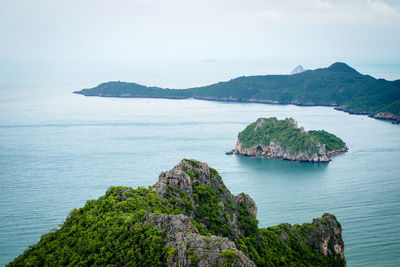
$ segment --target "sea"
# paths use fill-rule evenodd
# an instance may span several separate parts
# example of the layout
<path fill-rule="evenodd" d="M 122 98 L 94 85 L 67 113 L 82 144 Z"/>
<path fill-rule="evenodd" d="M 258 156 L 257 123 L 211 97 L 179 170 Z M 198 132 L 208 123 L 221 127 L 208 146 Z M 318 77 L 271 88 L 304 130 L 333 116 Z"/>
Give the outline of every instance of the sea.
<path fill-rule="evenodd" d="M 293 224 L 309 222 L 327 212 L 336 215 L 342 226 L 347 266 L 400 266 L 400 126 L 365 116 L 347 114 L 329 107 L 303 107 L 291 105 L 277 105 L 204 101 L 191 99 L 179 100 L 136 98 L 115 98 L 85 97 L 71 92 L 112 80 L 129 81 L 171 88 L 183 88 L 208 84 L 244 75 L 288 73 L 297 65 L 277 60 L 196 60 L 148 62 L 144 59 L 117 62 L 110 60 L 13 60 L 0 61 L 0 266 L 3 266 L 40 240 L 41 235 L 59 228 L 71 210 L 84 206 L 85 201 L 101 197 L 110 186 L 147 187 L 157 182 L 159 173 L 172 168 L 185 157 L 206 162 L 220 173 L 226 185 L 234 195 L 245 191 L 257 203 L 259 226 L 266 227 L 285 222 Z M 336 156 L 330 163 L 318 164 L 266 159 L 256 159 L 224 154 L 235 146 L 238 133 L 259 117 L 295 118 L 306 130 L 323 129 L 335 134 L 345 141 L 349 149 L 347 153 Z M 400 79 L 400 64 L 392 63 L 354 62 L 351 66 L 367 74 L 391 80 Z M 334 62 L 321 62 L 325 68 Z"/>

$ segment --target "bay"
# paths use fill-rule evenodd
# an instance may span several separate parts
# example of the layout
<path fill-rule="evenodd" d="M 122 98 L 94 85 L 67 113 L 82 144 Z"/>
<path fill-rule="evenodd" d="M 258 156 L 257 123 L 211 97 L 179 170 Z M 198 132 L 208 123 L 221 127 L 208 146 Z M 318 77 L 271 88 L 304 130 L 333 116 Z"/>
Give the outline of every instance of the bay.
<path fill-rule="evenodd" d="M 349 266 L 398 266 L 400 262 L 400 229 L 396 226 L 400 218 L 400 172 L 398 165 L 400 158 L 400 127 L 387 122 L 349 114 L 325 107 L 303 107 L 288 105 L 275 105 L 213 102 L 194 100 L 135 99 L 85 97 L 70 93 L 83 87 L 95 86 L 99 82 L 116 79 L 133 81 L 144 80 L 168 84 L 178 80 L 182 87 L 190 83 L 206 83 L 226 78 L 240 70 L 234 69 L 229 73 L 207 75 L 206 68 L 197 76 L 186 72 L 179 68 L 167 75 L 161 67 L 156 68 L 164 75 L 151 75 L 152 69 L 96 68 L 94 64 L 51 68 L 47 64 L 4 62 L 0 66 L 0 250 L 0 265 L 4 265 L 39 240 L 41 235 L 56 228 L 74 208 L 82 207 L 87 200 L 99 198 L 111 186 L 121 185 L 134 187 L 151 185 L 157 182 L 159 172 L 170 169 L 183 158 L 191 158 L 206 162 L 219 171 L 227 187 L 235 194 L 242 192 L 249 194 L 256 201 L 260 226 L 265 227 L 283 222 L 296 223 L 308 222 L 326 212 L 335 214 L 342 225 L 346 256 Z M 349 152 L 335 157 L 329 164 L 299 163 L 279 160 L 253 159 L 237 156 L 228 156 L 224 153 L 233 148 L 239 131 L 258 118 L 273 116 L 278 118 L 293 117 L 306 129 L 324 129 L 342 138 L 349 148 Z M 179 74 L 188 74 L 184 79 Z"/>

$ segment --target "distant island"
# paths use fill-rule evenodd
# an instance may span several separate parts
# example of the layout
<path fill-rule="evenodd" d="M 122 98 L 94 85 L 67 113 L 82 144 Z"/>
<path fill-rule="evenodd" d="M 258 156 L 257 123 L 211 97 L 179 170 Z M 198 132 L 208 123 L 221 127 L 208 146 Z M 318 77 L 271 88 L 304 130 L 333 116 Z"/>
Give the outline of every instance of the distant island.
<path fill-rule="evenodd" d="M 306 71 L 303 67 L 304 66 L 300 65 L 298 66 L 292 70 L 290 74 L 292 75 L 294 74 L 298 74 L 303 72 Z"/>
<path fill-rule="evenodd" d="M 149 188 L 111 187 L 100 199 L 88 201 L 83 208 L 73 210 L 59 229 L 43 235 L 37 244 L 29 248 L 7 266 L 166 266 L 345 266 L 344 248 L 341 225 L 333 215 L 327 213 L 309 223 L 291 225 L 286 223 L 266 228 L 258 228 L 257 207 L 251 197 L 243 193 L 234 196 L 224 184 L 218 172 L 204 163 L 193 160 L 184 159 L 172 169 L 160 174 L 158 183 Z"/>
<path fill-rule="evenodd" d="M 244 76 L 227 81 L 205 86 L 186 89 L 165 89 L 157 87 L 148 87 L 134 83 L 120 82 L 111 82 L 103 83 L 94 88 L 81 90 L 74 93 L 90 96 L 115 97 L 133 97 L 181 99 L 190 98 L 219 101 L 236 101 L 262 103 L 287 104 L 310 106 L 331 106 L 352 114 L 363 114 L 379 119 L 389 120 L 400 123 L 400 80 L 390 81 L 375 78 L 371 76 L 361 74 L 346 64 L 338 62 L 333 64 L 327 68 L 303 71 L 292 75 L 280 75 Z"/>
<path fill-rule="evenodd" d="M 306 132 L 302 127 L 299 128 L 297 122 L 292 118 L 287 118 L 284 120 L 279 120 L 274 117 L 269 119 L 261 118 L 247 126 L 243 131 L 239 133 L 237 143 L 235 149 L 226 154 L 235 154 L 261 158 L 280 159 L 308 162 L 329 162 L 334 155 L 348 151 L 345 143 L 339 138 L 334 135 L 323 130 Z"/>

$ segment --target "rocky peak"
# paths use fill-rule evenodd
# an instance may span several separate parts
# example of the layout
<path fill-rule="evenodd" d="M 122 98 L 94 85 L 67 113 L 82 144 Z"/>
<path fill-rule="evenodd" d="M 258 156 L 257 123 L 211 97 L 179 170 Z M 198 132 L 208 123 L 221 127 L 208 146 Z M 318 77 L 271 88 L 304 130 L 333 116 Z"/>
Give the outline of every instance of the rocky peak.
<path fill-rule="evenodd" d="M 313 223 L 307 223 L 303 224 L 301 231 L 298 225 L 293 226 L 287 223 L 280 224 L 276 228 L 280 235 L 280 239 L 284 242 L 290 242 L 290 236 L 294 235 L 298 237 L 301 243 L 305 246 L 309 246 L 314 249 L 322 252 L 325 256 L 332 257 L 339 262 L 344 264 L 344 243 L 342 239 L 342 231 L 340 223 L 337 221 L 335 216 L 328 213 L 325 213 L 322 217 L 313 219 Z"/>
<path fill-rule="evenodd" d="M 150 222 L 167 235 L 167 245 L 177 249 L 178 253 L 169 259 L 169 265 L 173 267 L 175 263 L 184 264 L 181 266 L 193 265 L 193 262 L 189 261 L 187 255 L 191 253 L 201 257 L 197 263 L 198 266 L 209 266 L 213 264 L 222 265 L 228 260 L 220 255 L 230 253 L 229 265 L 255 266 L 253 262 L 237 249 L 234 242 L 238 242 L 240 236 L 247 234 L 242 224 L 248 221 L 256 221 L 257 209 L 256 205 L 249 195 L 242 193 L 237 196 L 232 195 L 226 187 L 218 173 L 205 163 L 194 160 L 184 159 L 170 170 L 160 174 L 158 182 L 152 188 L 159 196 L 166 199 L 176 207 L 182 209 L 182 215 L 157 215 L 151 214 L 147 216 L 147 221 Z M 191 220 L 199 221 L 201 225 L 196 225 L 197 229 L 192 225 Z M 205 231 L 210 232 L 217 236 L 205 236 Z"/>
<path fill-rule="evenodd" d="M 172 187 L 187 193 L 191 198 L 192 194 L 192 187 L 191 180 L 188 174 L 184 171 L 182 167 L 183 163 L 181 162 L 172 169 L 165 172 L 161 172 L 159 176 L 159 181 L 153 186 L 153 190 L 157 192 L 160 197 L 167 197 L 167 192 L 169 187 Z"/>
<path fill-rule="evenodd" d="M 288 120 L 287 118 L 288 122 L 296 128 L 298 128 L 298 122 L 293 118 L 288 118 Z"/>
<path fill-rule="evenodd" d="M 172 169 L 161 173 L 159 177 L 159 182 L 154 185 L 153 189 L 161 197 L 174 200 L 174 204 L 182 209 L 185 215 L 201 221 L 205 229 L 213 231 L 217 229 L 223 232 L 223 235 L 237 241 L 240 235 L 243 231 L 238 219 L 241 216 L 250 220 L 255 220 L 257 213 L 257 208 L 255 203 L 250 196 L 242 193 L 237 196 L 232 195 L 225 185 L 217 172 L 206 164 L 195 160 L 184 159 Z M 213 218 L 207 213 L 214 213 L 218 219 Z"/>
<path fill-rule="evenodd" d="M 342 232 L 341 225 L 337 220 L 335 216 L 328 213 L 326 213 L 320 218 L 313 219 L 312 223 L 318 230 L 313 233 L 310 237 L 312 247 L 321 251 L 326 255 L 331 255 L 338 259 L 344 259 L 344 244 L 341 236 Z"/>
<path fill-rule="evenodd" d="M 241 193 L 236 196 L 236 202 L 239 207 L 243 206 L 241 205 L 246 205 L 251 215 L 255 217 L 256 219 L 257 215 L 257 211 L 258 213 L 257 207 L 254 201 L 248 194 Z"/>
<path fill-rule="evenodd" d="M 157 192 L 159 196 L 166 197 L 169 190 L 171 187 L 177 197 L 180 191 L 185 192 L 191 199 L 193 192 L 193 183 L 199 184 L 219 190 L 219 192 L 224 199 L 231 197 L 230 193 L 223 183 L 221 178 L 216 171 L 212 169 L 213 173 L 211 175 L 209 166 L 205 163 L 194 160 L 184 159 L 172 169 L 160 174 L 158 183 L 153 186 L 153 190 Z"/>
<path fill-rule="evenodd" d="M 345 63 L 341 62 L 338 62 L 334 63 L 330 66 L 326 70 L 338 72 L 355 73 L 359 73 L 356 70 Z"/>
<path fill-rule="evenodd" d="M 263 118 L 261 118 L 257 120 L 257 123 L 254 129 L 255 133 L 257 130 L 257 129 L 262 128 L 265 126 L 266 120 Z"/>
<path fill-rule="evenodd" d="M 300 65 L 296 67 L 292 70 L 291 74 L 293 75 L 294 74 L 298 74 L 303 72 L 306 71 L 303 67 L 304 66 Z"/>

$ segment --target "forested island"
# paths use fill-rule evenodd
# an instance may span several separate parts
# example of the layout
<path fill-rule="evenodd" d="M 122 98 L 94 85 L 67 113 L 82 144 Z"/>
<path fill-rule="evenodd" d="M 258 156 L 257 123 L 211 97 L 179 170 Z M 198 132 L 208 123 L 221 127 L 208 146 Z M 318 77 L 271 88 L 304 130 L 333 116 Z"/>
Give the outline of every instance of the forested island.
<path fill-rule="evenodd" d="M 88 201 L 83 208 L 73 210 L 59 229 L 43 235 L 37 244 L 30 247 L 12 262 L 8 266 L 163 266 L 344 266 L 346 262 L 344 256 L 344 246 L 341 226 L 334 216 L 327 213 L 309 223 L 291 225 L 286 223 L 266 228 L 258 228 L 257 207 L 251 197 L 243 193 L 234 196 L 224 184 L 218 172 L 204 163 L 193 160 L 184 159 L 172 169 L 161 173 L 156 184 L 149 188 L 111 187 L 100 199 Z"/>
<path fill-rule="evenodd" d="M 323 130 L 313 131 L 305 131 L 302 127 L 298 127 L 297 121 L 292 118 L 287 118 L 283 120 L 279 120 L 274 117 L 272 118 L 260 118 L 255 122 L 247 126 L 243 131 L 239 133 L 235 149 L 227 154 L 235 154 L 253 157 L 290 160 L 295 161 L 320 162 L 329 162 L 334 155 L 345 152 L 349 149 L 341 139 L 334 135 Z"/>
<path fill-rule="evenodd" d="M 173 89 L 154 87 L 149 87 L 134 83 L 120 82 L 111 82 L 103 83 L 93 88 L 73 92 L 87 96 L 120 97 L 165 98 L 180 99 L 191 98 L 207 100 L 224 101 L 235 101 L 280 104 L 290 104 L 312 106 L 332 106 L 338 109 L 354 114 L 364 114 L 376 118 L 390 120 L 394 122 L 400 122 L 400 80 L 390 81 L 375 78 L 369 75 L 364 75 L 344 63 L 338 62 L 326 68 L 321 68 L 313 70 L 308 70 L 292 75 L 273 75 L 243 76 L 227 81 L 205 86 L 186 89 Z"/>

